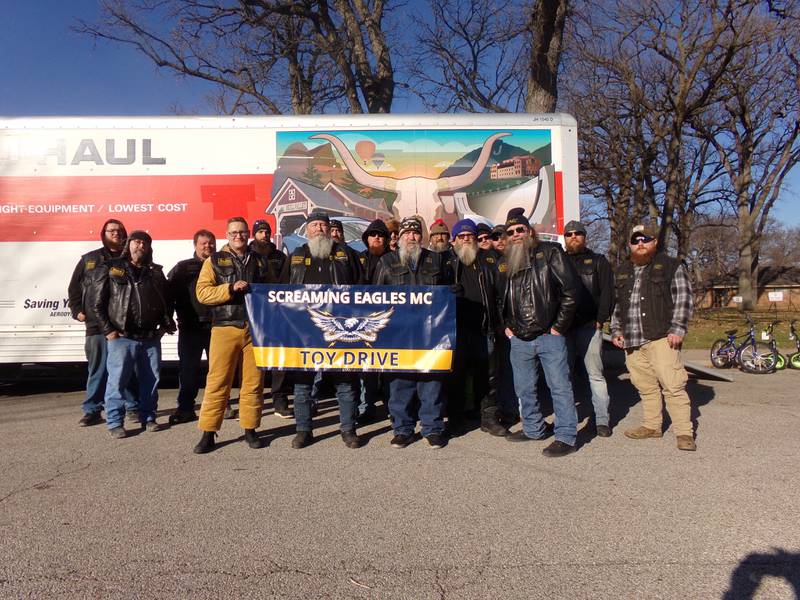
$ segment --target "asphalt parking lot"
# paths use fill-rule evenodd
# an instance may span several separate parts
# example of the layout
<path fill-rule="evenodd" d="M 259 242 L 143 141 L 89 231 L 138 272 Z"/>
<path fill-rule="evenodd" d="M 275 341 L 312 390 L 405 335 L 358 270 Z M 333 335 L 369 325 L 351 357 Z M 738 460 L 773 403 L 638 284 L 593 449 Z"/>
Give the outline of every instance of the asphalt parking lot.
<path fill-rule="evenodd" d="M 690 379 L 689 392 L 696 407 L 697 453 L 678 452 L 670 430 L 659 440 L 628 441 L 621 430 L 637 425 L 641 411 L 625 371 L 608 371 L 615 435 L 605 440 L 582 431 L 578 453 L 552 460 L 541 456 L 542 441 L 515 445 L 476 430 L 436 451 L 419 442 L 404 450 L 392 449 L 386 420 L 360 429 L 367 443 L 357 451 L 345 448 L 338 436 L 336 403 L 326 400 L 316 421 L 318 441 L 306 450 L 290 449 L 294 423 L 273 416 L 268 398 L 262 428 L 266 448 L 254 451 L 241 442 L 237 421 L 225 421 L 216 451 L 202 456 L 191 453 L 199 435 L 193 423 L 113 441 L 103 425 L 79 429 L 80 381 L 47 377 L 0 383 L 0 598 L 369 598 L 392 599 L 565 598 L 800 598 L 800 507 L 798 477 L 800 450 L 800 372 L 788 371 L 762 377 L 733 372 L 734 383 Z M 165 416 L 174 407 L 176 389 L 161 390 L 159 407 Z M 704 352 L 688 352 L 702 362 Z"/>

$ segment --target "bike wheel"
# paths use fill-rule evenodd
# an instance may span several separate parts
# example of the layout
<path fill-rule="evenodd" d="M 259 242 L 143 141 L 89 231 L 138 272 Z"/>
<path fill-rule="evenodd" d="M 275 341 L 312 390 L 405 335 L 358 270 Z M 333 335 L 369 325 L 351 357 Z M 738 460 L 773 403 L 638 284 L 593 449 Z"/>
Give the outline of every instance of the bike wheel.
<path fill-rule="evenodd" d="M 710 359 L 713 366 L 720 369 L 726 368 L 730 368 L 732 363 L 731 356 L 731 351 L 732 349 L 727 339 L 720 339 L 713 342 L 710 352 Z"/>
<path fill-rule="evenodd" d="M 769 345 L 759 342 L 755 342 L 741 348 L 738 355 L 739 363 L 746 372 L 756 374 L 763 374 L 773 372 L 777 361 L 776 354 Z"/>
<path fill-rule="evenodd" d="M 787 360 L 785 356 L 778 352 L 776 352 L 776 361 L 775 370 L 784 370 L 787 365 Z"/>
<path fill-rule="evenodd" d="M 788 357 L 788 367 L 795 369 L 800 369 L 800 352 L 796 352 Z"/>

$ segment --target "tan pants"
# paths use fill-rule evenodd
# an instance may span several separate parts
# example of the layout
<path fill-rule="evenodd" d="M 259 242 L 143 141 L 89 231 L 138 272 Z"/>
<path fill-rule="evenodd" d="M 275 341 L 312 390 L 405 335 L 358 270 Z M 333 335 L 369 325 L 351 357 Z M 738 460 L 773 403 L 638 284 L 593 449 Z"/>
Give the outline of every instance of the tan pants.
<path fill-rule="evenodd" d="M 685 369 L 680 351 L 670 348 L 665 337 L 626 352 L 626 365 L 629 372 L 631 381 L 637 389 L 641 397 L 643 412 L 643 426 L 658 431 L 662 430 L 662 393 L 675 435 L 693 435 L 690 401 L 685 389 L 688 377 Z"/>
<path fill-rule="evenodd" d="M 229 326 L 214 326 L 211 331 L 209 368 L 204 395 L 200 411 L 198 429 L 208 432 L 220 430 L 235 375 L 240 362 L 242 366 L 239 405 L 239 419 L 242 429 L 254 429 L 260 426 L 263 403 L 263 373 L 256 367 L 249 328 L 240 328 Z"/>

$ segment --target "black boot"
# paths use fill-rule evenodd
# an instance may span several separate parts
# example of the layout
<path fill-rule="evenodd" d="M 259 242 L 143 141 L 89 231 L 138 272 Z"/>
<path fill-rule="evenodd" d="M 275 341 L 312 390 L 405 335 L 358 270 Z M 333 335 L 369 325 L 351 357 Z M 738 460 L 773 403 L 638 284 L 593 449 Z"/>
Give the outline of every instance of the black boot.
<path fill-rule="evenodd" d="M 244 439 L 250 448 L 259 449 L 263 447 L 262 440 L 258 437 L 255 429 L 244 429 Z"/>
<path fill-rule="evenodd" d="M 491 407 L 483 410 L 481 414 L 481 423 L 480 427 L 481 431 L 487 432 L 491 435 L 501 437 L 505 436 L 509 434 L 509 430 L 501 423 L 497 417 L 497 407 Z"/>
<path fill-rule="evenodd" d="M 194 453 L 201 454 L 210 452 L 215 449 L 215 440 L 216 432 L 203 432 L 201 439 L 198 444 L 194 448 Z"/>

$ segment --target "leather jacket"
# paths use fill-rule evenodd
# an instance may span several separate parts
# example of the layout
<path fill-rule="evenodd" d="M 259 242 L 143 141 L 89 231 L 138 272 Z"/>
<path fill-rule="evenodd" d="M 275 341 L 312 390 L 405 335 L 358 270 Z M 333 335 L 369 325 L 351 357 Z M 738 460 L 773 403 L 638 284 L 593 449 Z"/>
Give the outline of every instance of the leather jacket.
<path fill-rule="evenodd" d="M 211 309 L 198 301 L 196 294 L 196 283 L 204 261 L 195 255 L 191 258 L 178 262 L 169 273 L 167 277 L 171 296 L 173 300 L 179 327 L 183 329 L 208 329 L 211 325 Z"/>
<path fill-rule="evenodd" d="M 91 281 L 98 267 L 115 258 L 115 255 L 106 247 L 104 246 L 83 255 L 75 267 L 68 288 L 68 305 L 71 310 L 72 318 L 77 320 L 79 313 L 83 313 L 85 318 L 86 336 L 100 334 L 101 330 L 93 311 L 93 302 Z"/>
<path fill-rule="evenodd" d="M 355 256 L 338 242 L 334 242 L 331 249 L 328 274 L 329 284 L 339 285 L 356 284 L 360 283 L 361 277 L 361 269 L 357 254 Z M 288 282 L 292 284 L 304 284 L 307 267 L 311 262 L 312 258 L 307 244 L 303 244 L 294 250 L 290 258 Z"/>
<path fill-rule="evenodd" d="M 554 243 L 540 241 L 530 249 L 529 264 L 511 277 L 508 276 L 507 256 L 502 258 L 498 266 L 498 290 L 499 308 L 507 327 L 520 339 L 527 341 L 546 333 L 552 328 L 562 334 L 569 330 L 576 309 L 580 282 L 572 264 L 560 246 Z"/>
<path fill-rule="evenodd" d="M 602 323 L 609 320 L 614 311 L 615 302 L 614 293 L 614 277 L 610 264 L 605 257 L 587 248 L 577 254 L 567 254 L 574 266 L 582 284 L 579 297 L 578 306 L 573 322 L 574 327 L 596 322 Z"/>
<path fill-rule="evenodd" d="M 103 334 L 107 335 L 116 330 L 126 337 L 145 339 L 159 336 L 163 330 L 174 332 L 175 326 L 172 316 L 172 307 L 165 278 L 161 266 L 151 263 L 143 265 L 138 275 L 127 257 L 110 260 L 98 268 L 96 275 L 92 278 L 93 298 L 93 309 Z"/>
<path fill-rule="evenodd" d="M 449 285 L 453 283 L 453 273 L 443 255 L 423 248 L 415 271 L 400 261 L 399 251 L 391 251 L 382 256 L 376 268 L 373 283 L 377 285 Z"/>
<path fill-rule="evenodd" d="M 233 326 L 241 329 L 247 327 L 248 323 L 245 304 L 245 296 L 247 292 L 233 292 L 233 284 L 237 281 L 245 281 L 249 283 L 277 283 L 278 279 L 268 259 L 257 253 L 248 251 L 244 258 L 240 258 L 227 244 L 222 250 L 211 255 L 204 263 L 197 281 L 196 292 L 199 302 L 211 306 L 212 326 Z"/>
<path fill-rule="evenodd" d="M 476 259 L 476 263 L 478 267 L 478 281 L 482 303 L 485 310 L 481 329 L 483 333 L 493 335 L 501 323 L 497 307 L 496 288 L 497 270 L 493 258 L 484 251 L 479 249 Z M 461 276 L 464 266 L 454 253 L 448 258 L 448 267 L 454 276 L 454 283 L 459 284 L 462 280 Z"/>
<path fill-rule="evenodd" d="M 263 251 L 254 241 L 251 241 L 249 245 L 250 250 L 264 256 L 270 264 L 274 273 L 278 276 L 282 271 L 287 257 L 285 253 L 280 250 L 278 250 L 275 244 L 271 242 L 265 242 Z"/>

